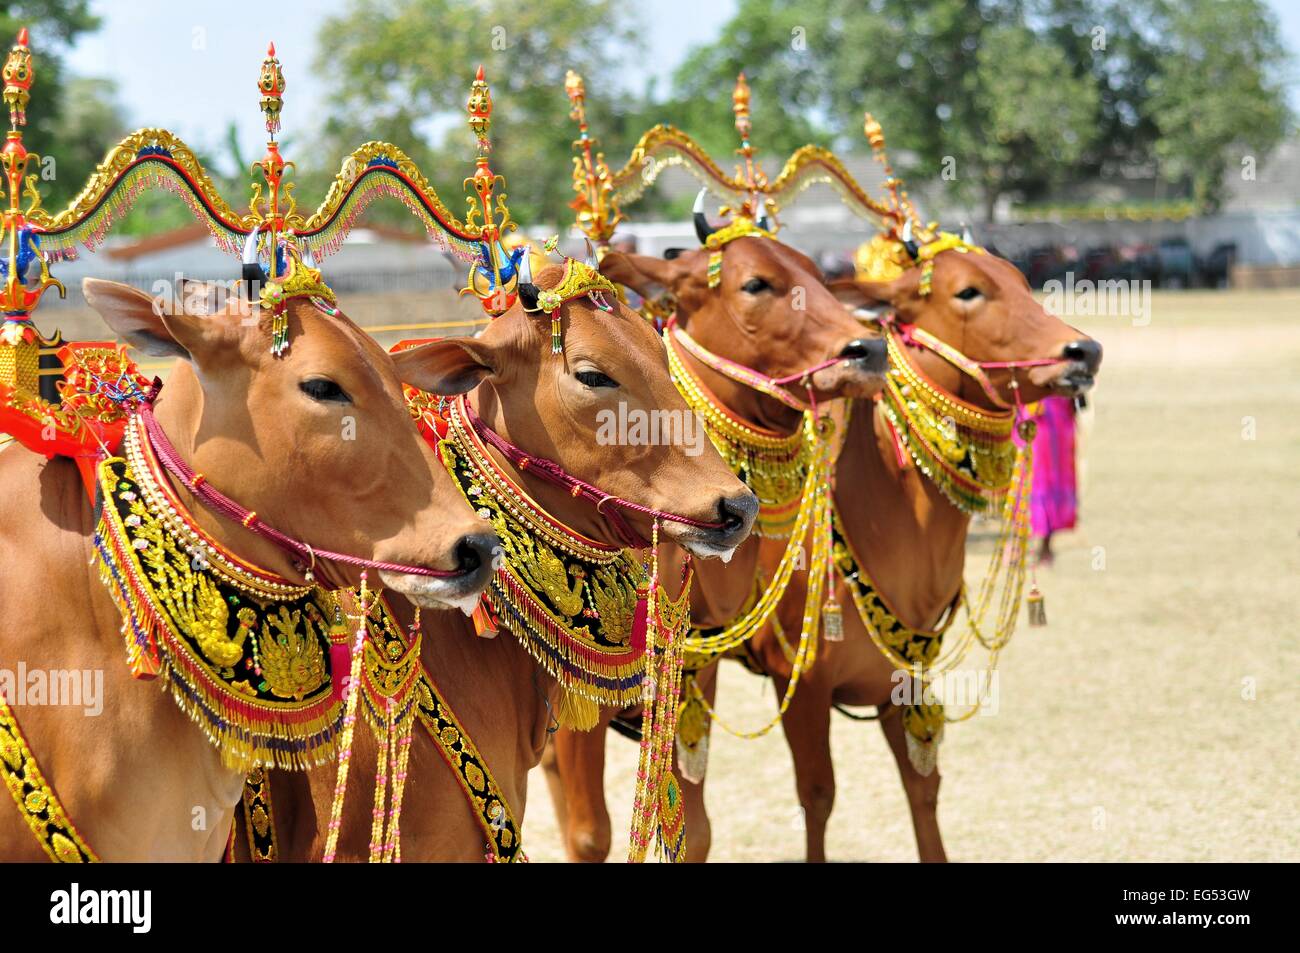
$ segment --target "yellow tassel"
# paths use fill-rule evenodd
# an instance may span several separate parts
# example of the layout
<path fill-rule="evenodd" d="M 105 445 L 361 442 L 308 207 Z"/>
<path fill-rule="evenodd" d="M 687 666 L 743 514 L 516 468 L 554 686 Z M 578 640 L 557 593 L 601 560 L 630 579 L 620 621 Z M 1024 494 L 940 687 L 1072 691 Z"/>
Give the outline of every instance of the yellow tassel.
<path fill-rule="evenodd" d="M 823 604 L 822 611 L 823 635 L 827 642 L 843 642 L 843 619 L 841 606 L 832 596 Z"/>
<path fill-rule="evenodd" d="M 569 689 L 562 689 L 556 717 L 562 727 L 584 731 L 588 731 L 595 727 L 599 719 L 599 707 L 595 702 Z"/>
<path fill-rule="evenodd" d="M 1042 593 L 1035 584 L 1027 596 L 1028 618 L 1029 626 L 1040 627 L 1047 625 L 1044 598 Z"/>

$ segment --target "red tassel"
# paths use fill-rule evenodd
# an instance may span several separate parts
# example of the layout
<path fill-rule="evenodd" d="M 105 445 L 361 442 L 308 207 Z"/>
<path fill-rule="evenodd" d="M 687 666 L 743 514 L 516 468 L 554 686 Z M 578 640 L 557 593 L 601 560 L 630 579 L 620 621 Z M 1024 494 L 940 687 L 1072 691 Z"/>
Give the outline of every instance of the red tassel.
<path fill-rule="evenodd" d="M 351 671 L 351 647 L 347 642 L 330 644 L 330 657 L 332 688 L 331 699 L 335 701 L 341 700 L 344 696 L 346 688 L 345 684 Z"/>
<path fill-rule="evenodd" d="M 648 590 L 638 588 L 637 592 L 638 596 L 633 619 L 631 637 L 631 649 L 638 654 L 644 652 L 646 645 L 646 638 L 648 626 Z"/>

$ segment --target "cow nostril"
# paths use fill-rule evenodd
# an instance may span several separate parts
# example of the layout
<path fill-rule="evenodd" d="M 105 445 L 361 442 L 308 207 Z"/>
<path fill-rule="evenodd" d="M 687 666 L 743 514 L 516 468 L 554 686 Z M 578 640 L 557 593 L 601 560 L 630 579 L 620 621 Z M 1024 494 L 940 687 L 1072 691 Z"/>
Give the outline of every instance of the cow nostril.
<path fill-rule="evenodd" d="M 865 359 L 870 356 L 870 342 L 864 339 L 855 339 L 846 344 L 840 352 L 839 357 L 854 360 L 860 360 Z"/>
<path fill-rule="evenodd" d="M 495 537 L 485 534 L 475 534 L 462 537 L 455 546 L 454 553 L 457 571 L 466 574 L 473 573 L 491 561 Z"/>
<path fill-rule="evenodd" d="M 721 498 L 718 503 L 718 516 L 725 532 L 730 534 L 742 529 L 751 524 L 757 514 L 758 504 L 757 499 L 751 492 L 732 498 Z"/>
<path fill-rule="evenodd" d="M 1096 371 L 1100 365 L 1102 349 L 1099 343 L 1091 339 L 1080 339 L 1066 344 L 1063 349 L 1063 356 L 1069 360 L 1084 363 L 1090 371 Z"/>

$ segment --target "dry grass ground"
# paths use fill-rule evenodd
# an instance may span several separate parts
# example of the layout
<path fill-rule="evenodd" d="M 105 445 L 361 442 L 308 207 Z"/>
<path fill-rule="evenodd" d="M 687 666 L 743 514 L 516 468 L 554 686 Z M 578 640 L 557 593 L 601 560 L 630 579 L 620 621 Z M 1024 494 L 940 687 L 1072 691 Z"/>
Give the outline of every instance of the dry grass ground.
<path fill-rule="evenodd" d="M 940 814 L 950 856 L 958 860 L 1300 860 L 1300 637 L 1300 491 L 1300 292 L 1156 294 L 1148 327 L 1113 317 L 1077 321 L 1106 345 L 1106 359 L 1084 452 L 1084 499 L 1080 531 L 1061 540 L 1056 567 L 1041 574 L 1051 625 L 1019 632 L 1002 661 L 998 712 L 950 728 L 940 759 L 944 777 Z M 708 792 L 716 861 L 801 860 L 803 841 L 788 752 L 779 731 L 750 743 L 715 732 Z M 893 762 L 876 727 L 836 718 L 832 734 L 839 788 L 828 844 L 835 860 L 908 861 L 915 858 L 910 822 Z M 414 295 L 345 301 L 348 312 L 369 326 L 465 319 L 474 310 Z M 776 708 L 768 684 L 728 664 L 721 680 L 720 707 L 734 724 L 761 725 Z M 534 861 L 563 859 L 544 779 L 534 772 L 524 840 Z M 612 738 L 607 776 L 619 854 L 630 811 L 635 745 Z M 105 329 L 93 316 L 46 312 L 72 336 L 101 337 Z M 448 330 L 381 331 L 384 344 Z"/>

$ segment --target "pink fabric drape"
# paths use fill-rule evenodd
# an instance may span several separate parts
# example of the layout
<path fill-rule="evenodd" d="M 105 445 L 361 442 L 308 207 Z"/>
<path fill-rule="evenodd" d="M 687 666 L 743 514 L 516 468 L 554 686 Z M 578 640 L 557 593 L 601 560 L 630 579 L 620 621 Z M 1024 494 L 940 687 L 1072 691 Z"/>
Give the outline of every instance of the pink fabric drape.
<path fill-rule="evenodd" d="M 1075 460 L 1075 414 L 1072 399 L 1063 397 L 1048 397 L 1041 401 L 1037 417 L 1037 430 L 1034 442 L 1034 469 L 1031 500 L 1032 534 L 1038 537 L 1075 527 L 1078 507 Z"/>

